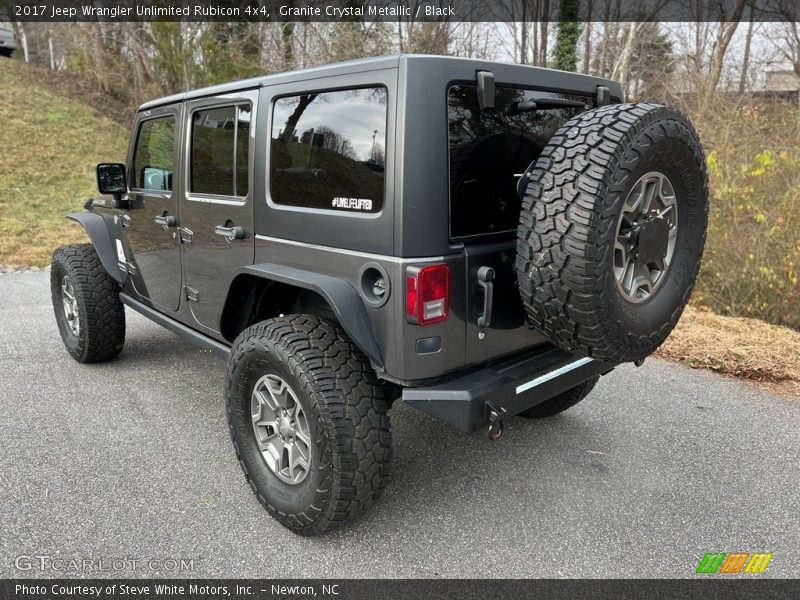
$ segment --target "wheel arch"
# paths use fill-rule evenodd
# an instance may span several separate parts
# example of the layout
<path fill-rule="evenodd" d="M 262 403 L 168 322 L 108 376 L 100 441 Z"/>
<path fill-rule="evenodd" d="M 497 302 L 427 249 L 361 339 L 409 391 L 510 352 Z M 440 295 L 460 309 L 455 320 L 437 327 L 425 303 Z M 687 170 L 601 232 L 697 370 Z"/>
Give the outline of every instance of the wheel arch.
<path fill-rule="evenodd" d="M 85 230 L 100 259 L 102 266 L 111 277 L 118 283 L 122 284 L 124 280 L 117 262 L 117 254 L 114 245 L 114 240 L 104 217 L 96 212 L 82 212 L 70 213 L 66 215 L 67 219 L 78 222 Z"/>
<path fill-rule="evenodd" d="M 304 312 L 334 319 L 366 357 L 376 371 L 383 372 L 385 367 L 382 355 L 374 334 L 363 302 L 353 286 L 341 278 L 271 263 L 263 263 L 237 269 L 229 286 L 220 320 L 220 332 L 228 342 L 232 342 L 241 331 L 258 321 L 286 314 Z"/>

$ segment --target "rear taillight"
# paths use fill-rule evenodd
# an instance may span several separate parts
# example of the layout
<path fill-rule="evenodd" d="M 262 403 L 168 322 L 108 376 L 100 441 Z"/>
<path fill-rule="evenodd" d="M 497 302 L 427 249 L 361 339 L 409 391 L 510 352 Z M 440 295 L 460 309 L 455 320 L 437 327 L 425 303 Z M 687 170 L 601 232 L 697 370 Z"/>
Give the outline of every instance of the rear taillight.
<path fill-rule="evenodd" d="M 446 263 L 421 267 L 409 267 L 407 271 L 406 286 L 406 315 L 409 322 L 425 326 L 443 321 L 448 317 L 449 305 L 449 269 Z"/>

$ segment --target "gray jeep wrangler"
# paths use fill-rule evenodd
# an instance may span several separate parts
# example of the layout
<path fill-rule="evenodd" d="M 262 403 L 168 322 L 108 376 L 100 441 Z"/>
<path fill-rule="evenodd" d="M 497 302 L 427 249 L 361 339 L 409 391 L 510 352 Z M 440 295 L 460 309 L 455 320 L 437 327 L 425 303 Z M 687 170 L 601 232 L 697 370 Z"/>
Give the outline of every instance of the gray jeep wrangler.
<path fill-rule="evenodd" d="M 509 416 L 548 417 L 582 401 L 601 376 L 623 362 L 640 362 L 666 339 L 686 304 L 699 267 L 707 223 L 707 179 L 702 148 L 691 123 L 678 112 L 655 104 L 625 104 L 618 83 L 587 76 L 524 66 L 433 56 L 394 56 L 357 61 L 220 85 L 150 101 L 138 111 L 126 163 L 97 165 L 100 197 L 87 201 L 85 211 L 67 215 L 85 228 L 92 244 L 58 248 L 52 261 L 52 297 L 59 330 L 69 353 L 80 362 L 107 361 L 123 351 L 126 306 L 227 361 L 225 392 L 230 432 L 237 457 L 254 492 L 273 517 L 298 534 L 316 535 L 357 516 L 375 502 L 388 484 L 392 451 L 389 408 L 401 400 L 467 433 L 487 427 L 491 438 L 499 437 Z"/>

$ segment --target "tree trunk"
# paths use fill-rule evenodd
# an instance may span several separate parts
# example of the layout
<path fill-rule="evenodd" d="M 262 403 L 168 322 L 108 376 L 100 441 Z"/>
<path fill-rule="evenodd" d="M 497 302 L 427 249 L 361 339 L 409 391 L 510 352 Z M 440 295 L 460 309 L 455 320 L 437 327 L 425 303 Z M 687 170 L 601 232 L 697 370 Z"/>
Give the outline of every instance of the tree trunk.
<path fill-rule="evenodd" d="M 523 0 L 522 7 L 522 12 L 520 25 L 521 29 L 520 36 L 519 63 L 523 64 L 527 64 L 528 40 L 527 18 L 528 14 L 527 15 L 528 3 Z"/>
<path fill-rule="evenodd" d="M 612 79 L 618 80 L 622 87 L 624 92 L 627 92 L 630 60 L 637 34 L 641 27 L 641 23 L 635 22 L 631 22 L 627 24 L 627 31 L 624 45 L 619 57 L 614 66 L 611 76 Z"/>
<path fill-rule="evenodd" d="M 602 27 L 603 27 L 601 37 L 600 50 L 597 62 L 597 70 L 596 75 L 603 77 L 607 77 L 609 75 L 608 54 L 609 36 L 611 35 L 612 28 L 607 21 L 604 21 Z"/>
<path fill-rule="evenodd" d="M 48 42 L 49 60 L 50 69 L 55 71 L 55 56 L 53 38 L 51 32 L 48 32 L 48 36 L 47 38 Z"/>
<path fill-rule="evenodd" d="M 26 64 L 30 62 L 29 49 L 28 45 L 27 36 L 25 30 L 20 25 L 21 36 L 20 34 L 21 41 L 23 48 L 23 52 L 24 60 Z"/>
<path fill-rule="evenodd" d="M 588 74 L 590 69 L 590 63 L 592 44 L 592 22 L 588 20 L 585 24 L 585 33 L 583 55 L 582 73 Z M 591 14 L 591 10 L 592 2 L 589 0 L 588 7 L 588 14 Z"/>
<path fill-rule="evenodd" d="M 300 118 L 306 109 L 316 98 L 318 94 L 311 94 L 309 95 L 300 96 L 299 103 L 287 120 L 284 130 L 281 136 L 282 141 L 287 142 L 291 141 Z"/>
<path fill-rule="evenodd" d="M 402 21 L 398 21 L 398 27 L 397 31 L 398 39 L 398 44 L 399 50 L 401 54 L 405 52 L 403 32 Z"/>
<path fill-rule="evenodd" d="M 282 45 L 283 63 L 285 68 L 291 68 L 294 62 L 293 37 L 294 39 L 294 23 L 290 22 L 283 23 L 281 35 L 282 37 Z"/>
<path fill-rule="evenodd" d="M 540 24 L 541 31 L 540 36 L 539 65 L 543 67 L 547 67 L 548 35 L 548 31 L 549 21 L 542 21 Z M 544 0 L 544 13 L 547 18 L 549 12 L 549 0 Z"/>
<path fill-rule="evenodd" d="M 706 80 L 705 91 L 703 97 L 702 107 L 706 108 L 709 104 L 713 95 L 717 88 L 721 77 L 725 57 L 731 40 L 737 28 L 745 6 L 746 0 L 737 0 L 733 14 L 729 17 L 722 15 L 719 16 L 732 19 L 720 23 L 720 29 L 716 40 L 714 44 L 710 63 L 708 76 Z"/>
<path fill-rule="evenodd" d="M 752 6 L 751 9 L 744 49 L 742 66 L 739 84 L 739 94 L 743 95 L 746 91 L 749 84 L 749 68 L 751 44 L 754 25 Z"/>
<path fill-rule="evenodd" d="M 559 20 L 556 26 L 557 33 L 554 50 L 553 63 L 554 68 L 566 71 L 577 72 L 578 54 L 578 45 L 581 33 L 580 14 L 580 5 L 579 0 L 561 0 L 559 14 Z"/>

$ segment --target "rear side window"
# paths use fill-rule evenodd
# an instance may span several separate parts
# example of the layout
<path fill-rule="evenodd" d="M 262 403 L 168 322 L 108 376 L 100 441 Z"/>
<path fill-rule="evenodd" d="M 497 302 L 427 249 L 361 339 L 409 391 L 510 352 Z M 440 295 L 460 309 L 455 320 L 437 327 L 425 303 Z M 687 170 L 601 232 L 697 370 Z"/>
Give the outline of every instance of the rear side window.
<path fill-rule="evenodd" d="M 172 191 L 174 148 L 175 118 L 170 115 L 143 121 L 140 126 L 135 149 L 133 163 L 134 189 L 139 189 L 157 191 Z"/>
<path fill-rule="evenodd" d="M 250 113 L 250 106 L 230 106 L 197 111 L 193 113 L 192 124 L 190 182 L 190 192 L 200 194 L 231 196 L 246 196 L 248 191 L 248 161 Z"/>
<path fill-rule="evenodd" d="M 451 238 L 515 231 L 517 227 L 521 202 L 516 190 L 517 179 L 539 155 L 551 137 L 564 122 L 588 108 L 588 98 L 498 86 L 496 93 L 495 110 L 483 113 L 479 110 L 476 85 L 454 85 L 448 89 L 448 125 L 449 129 Z M 514 114 L 514 103 L 538 100 L 545 107 L 547 99 L 572 100 L 577 106 L 547 108 Z"/>
<path fill-rule="evenodd" d="M 387 90 L 383 86 L 315 93 L 281 98 L 275 101 L 272 122 L 270 162 L 270 192 L 273 202 L 284 205 L 351 212 L 374 213 L 380 211 L 383 205 L 387 110 Z"/>

